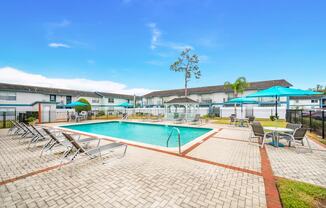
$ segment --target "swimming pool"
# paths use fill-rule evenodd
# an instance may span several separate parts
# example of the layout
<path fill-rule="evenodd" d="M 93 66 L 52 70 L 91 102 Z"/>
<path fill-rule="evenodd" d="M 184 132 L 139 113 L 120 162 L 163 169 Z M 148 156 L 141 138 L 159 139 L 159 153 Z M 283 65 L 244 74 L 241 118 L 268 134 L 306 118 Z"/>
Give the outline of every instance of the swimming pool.
<path fill-rule="evenodd" d="M 166 147 L 167 140 L 171 132 L 173 127 L 177 127 L 180 131 L 181 146 L 185 145 L 190 142 L 206 134 L 213 130 L 209 128 L 202 128 L 179 126 L 169 125 L 153 124 L 143 123 L 129 122 L 111 121 L 109 122 L 104 122 L 84 124 L 71 125 L 59 126 L 62 128 L 68 129 L 79 132 L 86 133 L 99 136 L 106 136 L 134 142 L 138 142 L 151 145 Z M 171 148 L 178 147 L 178 135 L 177 131 L 173 131 L 168 146 Z"/>

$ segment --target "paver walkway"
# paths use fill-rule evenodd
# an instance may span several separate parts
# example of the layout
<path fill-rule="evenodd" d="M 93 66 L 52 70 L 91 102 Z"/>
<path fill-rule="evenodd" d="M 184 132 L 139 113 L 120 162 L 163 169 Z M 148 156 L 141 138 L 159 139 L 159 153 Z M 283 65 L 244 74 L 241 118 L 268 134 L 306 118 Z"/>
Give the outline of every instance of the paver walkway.
<path fill-rule="evenodd" d="M 133 147 L 129 147 L 126 157 L 121 159 L 107 158 L 107 164 L 103 165 L 99 160 L 91 160 L 78 163 L 75 176 L 71 177 L 69 164 L 60 170 L 53 170 L 0 186 L 1 203 L 6 207 L 25 206 L 31 207 L 36 206 L 41 207 L 56 206 L 65 207 L 69 205 L 75 207 L 79 206 L 86 207 L 93 205 L 95 207 L 262 207 L 266 206 L 263 180 L 261 176 L 236 171 L 175 156 Z M 20 165 L 20 160 L 16 157 L 16 163 Z M 1 163 L 9 157 L 2 157 Z M 24 152 L 19 152 L 23 158 Z M 6 146 L 1 145 L 1 149 Z"/>
<path fill-rule="evenodd" d="M 77 163 L 74 176 L 70 177 L 71 164 L 65 165 L 60 171 L 57 167 L 60 157 L 60 150 L 55 154 L 49 154 L 42 158 L 38 158 L 40 149 L 26 150 L 27 143 L 20 144 L 17 140 L 3 136 L 3 130 L 0 130 L 0 185 L 0 206 L 7 207 L 274 207 L 280 205 L 272 171 L 277 176 L 295 179 L 319 185 L 325 186 L 326 182 L 321 175 L 326 175 L 325 158 L 325 149 L 313 143 L 313 147 L 320 150 L 310 153 L 303 152 L 298 154 L 291 148 L 276 148 L 268 146 L 266 150 L 260 150 L 256 143 L 248 144 L 249 130 L 245 128 L 240 129 L 227 127 L 197 146 L 185 155 L 179 156 L 132 146 L 129 146 L 126 157 L 119 159 L 113 155 L 106 157 L 106 164 L 102 164 L 99 160 L 87 160 L 79 159 Z"/>

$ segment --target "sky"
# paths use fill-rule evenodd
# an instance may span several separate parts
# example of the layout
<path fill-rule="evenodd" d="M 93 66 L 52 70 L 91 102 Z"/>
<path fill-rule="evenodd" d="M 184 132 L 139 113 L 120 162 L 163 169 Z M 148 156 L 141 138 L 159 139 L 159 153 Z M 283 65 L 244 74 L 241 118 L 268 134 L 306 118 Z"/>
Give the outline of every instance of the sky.
<path fill-rule="evenodd" d="M 200 79 L 191 79 L 189 86 L 194 87 L 222 84 L 226 81 L 233 81 L 244 75 L 248 81 L 257 81 L 277 79 L 286 79 L 296 87 L 305 89 L 321 84 L 326 86 L 326 0 L 146 0 L 55 0 L 0 1 L 0 82 L 35 85 L 85 90 L 114 92 L 140 95 L 155 90 L 180 88 L 184 86 L 182 73 L 172 72 L 169 68 L 184 48 L 192 48 L 191 52 L 198 55 L 200 60 L 199 64 L 202 74 Z"/>

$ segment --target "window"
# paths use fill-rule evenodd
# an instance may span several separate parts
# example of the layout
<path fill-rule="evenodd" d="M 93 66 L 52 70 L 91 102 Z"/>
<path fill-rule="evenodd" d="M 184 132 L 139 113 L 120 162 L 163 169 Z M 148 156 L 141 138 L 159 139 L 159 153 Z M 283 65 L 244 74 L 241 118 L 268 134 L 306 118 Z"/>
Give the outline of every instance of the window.
<path fill-rule="evenodd" d="M 56 95 L 50 95 L 50 102 L 56 102 Z"/>
<path fill-rule="evenodd" d="M 311 103 L 318 103 L 318 99 L 313 99 L 312 98 Z"/>
<path fill-rule="evenodd" d="M 99 103 L 99 99 L 92 99 L 92 103 Z"/>
<path fill-rule="evenodd" d="M 66 96 L 66 104 L 70 104 L 72 101 L 72 97 L 70 96 Z"/>
<path fill-rule="evenodd" d="M 108 98 L 108 103 L 114 103 L 114 98 Z"/>
<path fill-rule="evenodd" d="M 295 100 L 295 103 L 299 103 L 299 100 Z"/>
<path fill-rule="evenodd" d="M 13 101 L 17 100 L 16 99 L 16 93 L 8 92 L 0 92 L 0 100 Z"/>

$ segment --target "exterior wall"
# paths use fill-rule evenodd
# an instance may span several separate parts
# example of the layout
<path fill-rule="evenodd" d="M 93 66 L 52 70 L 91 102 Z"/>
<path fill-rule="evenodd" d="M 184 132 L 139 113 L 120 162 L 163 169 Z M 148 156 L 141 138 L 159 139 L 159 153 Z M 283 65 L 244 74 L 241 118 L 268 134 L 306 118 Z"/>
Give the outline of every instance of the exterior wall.
<path fill-rule="evenodd" d="M 17 111 L 38 111 L 38 109 L 37 105 L 31 105 L 37 102 L 50 102 L 50 95 L 48 94 L 31 93 L 21 92 L 10 92 L 16 94 L 16 100 L 0 100 L 0 105 L 1 109 L 10 109 L 10 110 L 14 109 Z M 97 96 L 91 97 L 84 97 L 86 96 L 80 97 L 72 96 L 72 102 L 74 102 L 81 98 L 84 98 L 89 101 L 89 102 L 92 106 L 93 111 L 94 110 L 108 110 L 114 106 L 124 102 L 133 102 L 133 100 L 124 99 L 118 98 L 114 98 L 114 102 L 109 104 L 108 100 L 108 96 L 103 98 Z M 63 106 L 67 104 L 66 100 L 67 96 L 63 95 L 56 95 L 56 103 L 59 105 Z M 53 107 L 52 105 L 51 110 Z"/>
<path fill-rule="evenodd" d="M 308 109 L 319 108 L 321 107 L 321 103 L 319 99 L 292 99 L 294 100 L 290 100 L 290 108 L 294 109 L 298 108 L 299 109 Z"/>

